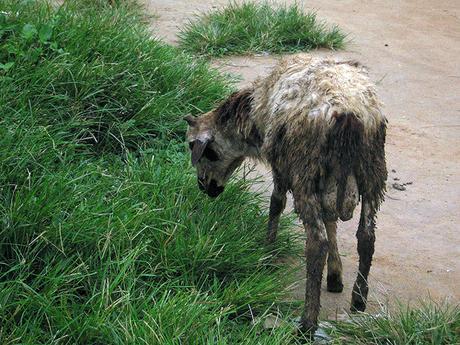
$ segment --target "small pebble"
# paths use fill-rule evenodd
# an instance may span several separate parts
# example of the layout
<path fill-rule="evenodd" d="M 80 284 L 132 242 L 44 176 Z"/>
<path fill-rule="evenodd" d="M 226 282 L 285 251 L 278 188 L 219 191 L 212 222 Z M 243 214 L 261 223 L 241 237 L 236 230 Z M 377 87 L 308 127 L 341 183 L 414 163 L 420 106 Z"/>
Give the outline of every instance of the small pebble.
<path fill-rule="evenodd" d="M 265 57 L 270 55 L 270 53 L 266 51 L 264 51 L 260 53 L 253 55 L 256 57 Z"/>
<path fill-rule="evenodd" d="M 403 185 L 395 182 L 396 183 L 393 183 L 392 187 L 397 190 L 401 191 L 405 191 L 406 189 L 407 188 Z"/>

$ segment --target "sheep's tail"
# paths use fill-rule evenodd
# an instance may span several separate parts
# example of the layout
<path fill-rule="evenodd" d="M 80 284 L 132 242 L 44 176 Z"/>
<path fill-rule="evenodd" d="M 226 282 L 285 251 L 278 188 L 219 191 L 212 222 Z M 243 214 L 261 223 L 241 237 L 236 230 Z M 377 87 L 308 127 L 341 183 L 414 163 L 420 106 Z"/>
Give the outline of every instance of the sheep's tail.
<path fill-rule="evenodd" d="M 331 114 L 335 121 L 330 129 L 327 142 L 327 150 L 330 154 L 330 162 L 338 168 L 337 177 L 337 209 L 343 209 L 344 199 L 346 199 L 347 187 L 350 183 L 350 176 L 355 176 L 356 183 L 360 197 L 366 199 L 370 204 L 373 211 L 377 211 L 384 197 L 387 174 L 384 149 L 386 129 L 386 119 L 382 117 L 383 121 L 372 128 L 366 128 L 366 126 L 353 112 L 337 112 L 335 111 Z"/>

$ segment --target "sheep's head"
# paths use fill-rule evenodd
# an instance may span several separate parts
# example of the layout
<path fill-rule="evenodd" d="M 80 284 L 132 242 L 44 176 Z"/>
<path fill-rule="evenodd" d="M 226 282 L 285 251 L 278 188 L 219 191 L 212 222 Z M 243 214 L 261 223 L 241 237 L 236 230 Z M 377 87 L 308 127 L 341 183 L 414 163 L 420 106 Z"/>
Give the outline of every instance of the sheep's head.
<path fill-rule="evenodd" d="M 190 115 L 185 118 L 189 126 L 187 133 L 187 139 L 191 153 L 192 164 L 196 167 L 198 185 L 201 190 L 211 197 L 216 197 L 223 192 L 225 186 L 232 174 L 243 161 L 244 157 L 235 147 L 230 140 L 223 135 L 218 129 L 216 125 L 216 112 L 210 112 L 198 117 L 194 117 Z"/>

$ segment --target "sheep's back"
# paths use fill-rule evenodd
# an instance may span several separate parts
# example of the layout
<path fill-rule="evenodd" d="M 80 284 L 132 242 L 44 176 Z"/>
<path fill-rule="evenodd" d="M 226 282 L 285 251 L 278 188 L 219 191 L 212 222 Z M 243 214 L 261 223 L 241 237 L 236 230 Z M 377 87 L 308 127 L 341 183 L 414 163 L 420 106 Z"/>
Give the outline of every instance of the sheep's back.
<path fill-rule="evenodd" d="M 376 137 L 384 136 L 387 121 L 380 110 L 381 104 L 377 98 L 374 85 L 370 82 L 365 69 L 353 62 L 342 62 L 313 58 L 307 55 L 300 55 L 281 62 L 267 78 L 260 80 L 255 84 L 253 107 L 254 115 L 257 120 L 264 123 L 265 137 L 262 151 L 270 165 L 286 173 L 290 185 L 301 184 L 308 186 L 326 178 L 332 169 L 331 165 L 339 165 L 339 171 L 342 163 L 338 162 L 341 152 L 328 152 L 331 143 L 335 140 L 334 136 L 347 137 L 348 134 L 360 136 L 361 143 L 359 149 L 366 152 L 359 152 L 357 160 L 372 156 L 373 141 L 382 141 Z M 363 166 L 372 162 L 364 162 L 362 166 L 356 168 L 362 194 L 367 190 L 384 188 L 381 181 L 387 177 L 383 162 L 377 162 L 378 167 Z M 372 169 L 383 170 L 377 188 L 367 181 L 375 174 Z M 342 131 L 337 130 L 339 122 L 343 120 L 343 116 L 348 116 L 352 121 L 353 126 L 344 127 Z M 333 145 L 340 148 L 340 142 Z M 365 169 L 369 169 L 370 173 L 366 175 Z M 351 128 L 357 132 L 351 133 Z"/>
<path fill-rule="evenodd" d="M 380 110 L 381 104 L 377 98 L 374 85 L 369 80 L 366 69 L 354 62 L 337 62 L 333 60 L 315 58 L 302 54 L 281 61 L 269 76 L 256 82 L 254 89 L 254 111 L 257 116 L 261 116 L 268 124 L 293 121 L 295 117 L 300 117 L 302 122 L 319 121 L 332 122 L 334 112 L 341 113 L 345 112 L 354 113 L 367 129 L 371 130 L 385 119 Z"/>

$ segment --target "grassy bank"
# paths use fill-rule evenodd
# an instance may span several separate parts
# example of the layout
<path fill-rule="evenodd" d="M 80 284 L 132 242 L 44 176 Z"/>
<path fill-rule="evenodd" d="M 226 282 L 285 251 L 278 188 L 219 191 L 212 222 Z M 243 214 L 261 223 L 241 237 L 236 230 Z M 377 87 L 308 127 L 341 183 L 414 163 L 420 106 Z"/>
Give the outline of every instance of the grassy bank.
<path fill-rule="evenodd" d="M 274 307 L 289 280 L 284 270 L 281 275 L 275 258 L 292 252 L 292 238 L 283 233 L 278 248 L 269 249 L 261 245 L 266 219 L 259 198 L 248 192 L 244 181 L 234 181 L 220 198 L 213 202 L 198 192 L 185 146 L 182 142 L 185 126 L 181 119 L 184 114 L 206 111 L 231 90 L 228 83 L 205 64 L 151 38 L 133 6 L 109 7 L 106 1 L 73 1 L 56 10 L 42 1 L 10 1 L 0 2 L 0 344 L 169 344 L 242 343 L 253 344 L 257 341 L 274 344 L 284 343 L 291 335 L 288 330 L 278 330 L 275 335 L 261 332 L 261 324 L 251 324 L 250 319 Z"/>
<path fill-rule="evenodd" d="M 211 11 L 192 20 L 182 29 L 179 35 L 180 39 L 180 46 L 185 50 L 192 53 L 211 56 L 220 56 L 234 54 L 299 52 L 319 48 L 340 49 L 344 47 L 346 35 L 337 27 L 326 25 L 323 21 L 319 20 L 314 12 L 305 13 L 299 5 L 275 5 L 268 2 L 257 3 L 253 2 L 232 2 L 225 7 Z"/>

